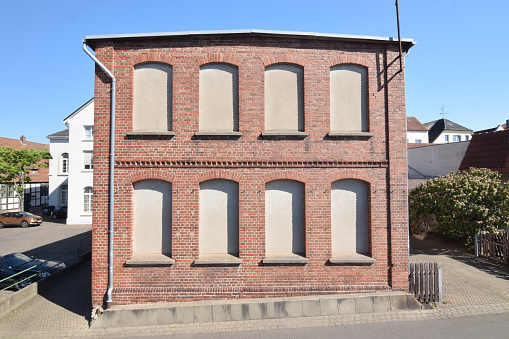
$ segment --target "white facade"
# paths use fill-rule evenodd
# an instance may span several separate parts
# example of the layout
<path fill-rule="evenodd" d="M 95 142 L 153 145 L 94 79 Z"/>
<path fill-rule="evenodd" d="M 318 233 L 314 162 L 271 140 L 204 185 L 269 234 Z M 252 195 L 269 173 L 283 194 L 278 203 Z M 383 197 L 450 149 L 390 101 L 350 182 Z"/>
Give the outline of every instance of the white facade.
<path fill-rule="evenodd" d="M 50 143 L 50 152 L 53 158 L 50 162 L 49 176 L 50 194 L 50 204 L 59 207 L 67 204 L 68 209 L 67 224 L 92 224 L 93 172 L 93 139 L 94 101 L 92 99 L 62 121 L 68 126 L 67 138 L 64 131 L 48 136 Z"/>
<path fill-rule="evenodd" d="M 447 143 L 463 141 L 470 141 L 472 134 L 473 136 L 473 132 L 465 131 L 449 131 L 445 130 L 435 139 L 433 143 Z"/>
<path fill-rule="evenodd" d="M 429 131 L 407 131 L 407 142 L 410 143 L 429 143 L 428 132 Z"/>

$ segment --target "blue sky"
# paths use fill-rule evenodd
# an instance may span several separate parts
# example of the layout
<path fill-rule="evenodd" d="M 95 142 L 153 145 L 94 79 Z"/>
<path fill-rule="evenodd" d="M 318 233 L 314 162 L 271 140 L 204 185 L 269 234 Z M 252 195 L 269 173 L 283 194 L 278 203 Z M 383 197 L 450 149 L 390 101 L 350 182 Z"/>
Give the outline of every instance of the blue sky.
<path fill-rule="evenodd" d="M 81 39 L 88 35 L 234 29 L 262 29 L 397 37 L 395 0 L 277 1 L 141 1 L 122 0 L 52 1 L 2 0 L 0 4 L 0 30 L 2 34 L 0 49 L 0 105 L 1 137 L 17 138 L 24 134 L 30 141 L 49 143 L 45 136 L 66 128 L 61 120 L 93 96 L 94 64 L 81 48 Z M 475 130 L 493 127 L 503 123 L 509 118 L 509 45 L 506 40 L 509 35 L 509 2 L 500 0 L 483 2 L 470 0 L 400 0 L 400 15 L 402 36 L 417 41 L 406 60 L 406 93 L 407 115 L 416 117 L 423 123 L 441 118 L 440 112 L 444 105 L 445 118 Z"/>

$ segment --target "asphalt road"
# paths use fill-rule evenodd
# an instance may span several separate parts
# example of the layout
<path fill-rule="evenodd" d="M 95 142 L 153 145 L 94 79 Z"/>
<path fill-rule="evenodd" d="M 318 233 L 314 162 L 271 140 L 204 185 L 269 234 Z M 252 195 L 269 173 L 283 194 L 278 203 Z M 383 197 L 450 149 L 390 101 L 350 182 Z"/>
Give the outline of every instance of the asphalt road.
<path fill-rule="evenodd" d="M 15 252 L 19 252 L 28 255 L 44 259 L 50 259 L 80 246 L 80 240 L 85 237 L 91 235 L 91 225 L 65 225 L 62 218 L 61 222 L 45 221 L 39 226 L 32 226 L 27 228 L 23 228 L 16 226 L 7 225 L 0 230 L 0 255 L 3 255 Z"/>
<path fill-rule="evenodd" d="M 260 331 L 217 333 L 212 333 L 185 335 L 159 336 L 149 338 L 203 339 L 249 339 L 270 338 L 285 339 L 308 338 L 360 338 L 364 339 L 379 338 L 389 338 L 393 339 L 408 338 L 416 339 L 443 338 L 508 338 L 509 328 L 509 313 L 499 314 L 483 315 L 468 317 L 434 320 L 377 323 L 341 326 L 264 330 Z"/>

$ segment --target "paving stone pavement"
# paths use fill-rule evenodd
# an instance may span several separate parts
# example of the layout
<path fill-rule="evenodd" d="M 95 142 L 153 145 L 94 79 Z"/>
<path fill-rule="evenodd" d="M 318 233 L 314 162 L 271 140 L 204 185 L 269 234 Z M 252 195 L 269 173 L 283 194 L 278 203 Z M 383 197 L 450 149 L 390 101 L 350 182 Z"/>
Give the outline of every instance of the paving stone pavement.
<path fill-rule="evenodd" d="M 411 311 L 365 314 L 356 314 L 283 319 L 272 319 L 229 322 L 167 325 L 104 329 L 88 329 L 88 324 L 90 309 L 90 261 L 85 261 L 64 272 L 55 283 L 25 305 L 0 320 L 0 338 L 60 338 L 64 337 L 83 338 L 119 338 L 143 336 L 148 337 L 152 336 L 222 332 L 236 332 L 288 328 L 346 325 L 370 323 L 457 318 L 485 314 L 509 313 L 509 270 L 504 267 L 479 259 L 448 246 L 428 240 L 423 241 L 413 237 L 411 241 L 411 262 L 438 262 L 443 271 L 444 299 L 445 303 L 431 309 Z"/>

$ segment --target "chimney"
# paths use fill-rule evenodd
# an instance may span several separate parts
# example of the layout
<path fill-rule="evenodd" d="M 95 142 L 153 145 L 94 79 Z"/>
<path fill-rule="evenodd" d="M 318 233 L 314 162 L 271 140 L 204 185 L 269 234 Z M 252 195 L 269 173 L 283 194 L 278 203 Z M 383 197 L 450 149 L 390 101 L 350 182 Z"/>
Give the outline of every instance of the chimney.
<path fill-rule="evenodd" d="M 26 145 L 26 138 L 23 134 L 20 138 L 21 143 L 24 145 Z"/>

